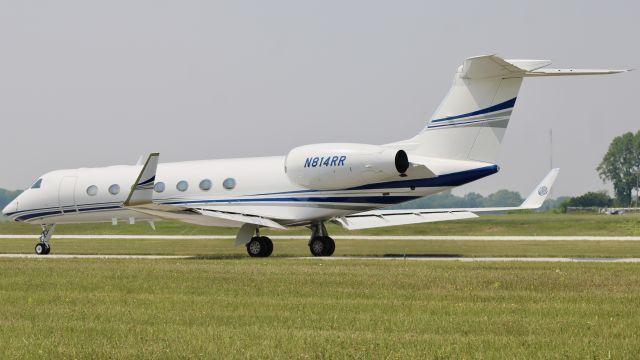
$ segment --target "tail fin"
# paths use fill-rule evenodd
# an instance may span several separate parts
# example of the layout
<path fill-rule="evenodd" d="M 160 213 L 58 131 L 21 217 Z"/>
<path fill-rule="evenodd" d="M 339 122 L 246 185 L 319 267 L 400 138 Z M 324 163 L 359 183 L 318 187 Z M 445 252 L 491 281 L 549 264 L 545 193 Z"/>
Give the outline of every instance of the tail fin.
<path fill-rule="evenodd" d="M 506 60 L 494 55 L 486 55 L 466 59 L 455 75 L 452 87 L 422 132 L 412 139 L 406 142 L 415 146 L 411 153 L 423 156 L 464 160 L 472 160 L 495 163 L 500 146 L 510 119 L 523 78 L 533 76 L 590 75 L 618 73 L 626 70 L 608 70 L 540 69 L 551 64 L 549 60 Z"/>

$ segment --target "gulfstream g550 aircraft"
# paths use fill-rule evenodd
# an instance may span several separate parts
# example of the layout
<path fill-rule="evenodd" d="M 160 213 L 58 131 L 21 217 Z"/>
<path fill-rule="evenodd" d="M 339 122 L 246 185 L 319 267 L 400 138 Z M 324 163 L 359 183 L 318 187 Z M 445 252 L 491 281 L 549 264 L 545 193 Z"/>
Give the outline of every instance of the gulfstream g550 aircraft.
<path fill-rule="evenodd" d="M 452 88 L 425 127 L 414 138 L 385 145 L 373 145 L 342 143 L 315 144 L 294 148 L 286 156 L 194 161 L 158 164 L 159 155 L 154 152 L 133 166 L 120 166 L 52 171 L 44 175 L 2 211 L 14 221 L 41 224 L 43 231 L 35 250 L 37 254 L 48 254 L 55 224 L 93 222 L 130 222 L 169 219 L 207 226 L 239 227 L 236 245 L 245 245 L 250 256 L 266 257 L 272 253 L 273 245 L 270 239 L 258 234 L 261 227 L 283 229 L 289 226 L 307 225 L 312 229 L 309 244 L 312 255 L 331 256 L 336 246 L 323 225 L 327 221 L 336 222 L 348 229 L 355 229 L 472 218 L 477 216 L 473 212 L 539 208 L 558 173 L 557 169 L 552 170 L 521 206 L 507 208 L 378 210 L 384 207 L 433 194 L 480 179 L 497 172 L 496 157 L 514 107 L 523 77 L 612 74 L 625 70 L 542 69 L 551 63 L 545 60 L 508 60 L 492 55 L 466 59 L 455 74 Z"/>

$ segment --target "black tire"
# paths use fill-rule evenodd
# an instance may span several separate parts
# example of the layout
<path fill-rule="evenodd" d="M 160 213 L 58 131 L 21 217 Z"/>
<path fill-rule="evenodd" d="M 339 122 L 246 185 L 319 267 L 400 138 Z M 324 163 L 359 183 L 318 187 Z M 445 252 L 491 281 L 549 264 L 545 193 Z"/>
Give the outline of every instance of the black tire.
<path fill-rule="evenodd" d="M 46 249 L 44 254 L 47 255 L 51 252 L 51 246 L 48 244 L 46 244 Z"/>
<path fill-rule="evenodd" d="M 272 254 L 273 250 L 273 243 L 270 238 L 266 237 L 261 237 L 261 239 L 264 245 L 264 251 L 262 255 L 262 257 L 268 257 Z"/>
<path fill-rule="evenodd" d="M 261 257 L 261 255 L 265 250 L 265 243 L 258 237 L 254 237 L 246 244 L 247 252 L 250 257 Z"/>
<path fill-rule="evenodd" d="M 273 250 L 273 244 L 271 240 L 267 237 L 253 237 L 250 242 L 246 244 L 248 254 L 252 257 L 266 257 L 270 256 Z"/>
<path fill-rule="evenodd" d="M 38 255 L 46 255 L 46 248 L 47 248 L 45 244 L 43 243 L 37 243 L 35 247 L 35 253 Z"/>
<path fill-rule="evenodd" d="M 323 254 L 323 256 L 331 256 L 334 254 L 335 250 L 335 244 L 334 240 L 330 237 L 326 236 L 325 238 L 324 236 L 325 242 L 325 250 Z"/>
<path fill-rule="evenodd" d="M 335 243 L 331 237 L 325 236 L 319 236 L 311 239 L 309 246 L 312 256 L 330 256 L 334 253 L 335 249 Z"/>

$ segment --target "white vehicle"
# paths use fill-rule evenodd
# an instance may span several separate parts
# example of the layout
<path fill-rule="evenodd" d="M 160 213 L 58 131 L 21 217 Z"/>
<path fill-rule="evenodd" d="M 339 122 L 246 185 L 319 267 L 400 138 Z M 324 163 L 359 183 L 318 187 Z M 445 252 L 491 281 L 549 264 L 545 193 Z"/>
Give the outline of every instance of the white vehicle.
<path fill-rule="evenodd" d="M 551 63 L 545 60 L 506 60 L 494 55 L 470 57 L 457 69 L 451 89 L 424 128 L 414 138 L 385 145 L 338 143 L 316 144 L 294 148 L 286 156 L 194 161 L 158 164 L 159 155 L 154 152 L 134 165 L 52 171 L 38 178 L 32 186 L 2 210 L 3 214 L 15 221 L 42 225 L 43 232 L 35 248 L 36 254 L 49 254 L 50 240 L 56 224 L 99 222 L 135 222 L 168 219 L 206 226 L 239 227 L 235 245 L 245 245 L 250 256 L 265 257 L 272 253 L 273 245 L 270 239 L 259 234 L 261 227 L 283 229 L 289 226 L 308 225 L 312 231 L 308 247 L 314 256 L 331 256 L 336 245 L 323 226 L 326 221 L 336 222 L 348 229 L 355 229 L 472 218 L 477 216 L 473 212 L 540 208 L 559 170 L 552 170 L 521 206 L 503 208 L 378 210 L 384 207 L 444 191 L 497 173 L 496 157 L 514 107 L 523 77 L 612 74 L 626 70 L 542 69 Z"/>

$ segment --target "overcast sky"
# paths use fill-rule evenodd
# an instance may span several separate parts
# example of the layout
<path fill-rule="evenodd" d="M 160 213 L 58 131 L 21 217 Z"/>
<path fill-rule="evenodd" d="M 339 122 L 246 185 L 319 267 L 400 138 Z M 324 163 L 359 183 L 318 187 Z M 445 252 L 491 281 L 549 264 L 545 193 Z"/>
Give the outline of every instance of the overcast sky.
<path fill-rule="evenodd" d="M 12 189 L 27 187 L 38 175 L 54 169 L 134 163 L 140 154 L 159 150 L 162 161 L 274 155 L 283 155 L 297 145 L 324 142 L 351 142 L 380 144 L 408 138 L 420 131 L 450 87 L 454 71 L 467 56 L 496 53 L 507 58 L 552 59 L 556 67 L 640 68 L 640 1 L 558 1 L 523 3 L 512 1 L 449 1 L 438 4 L 430 1 L 275 1 L 83 1 L 0 1 L 0 113 L 2 148 L 0 155 L 0 187 Z M 549 169 L 549 130 L 554 130 L 553 163 L 563 169 L 553 194 L 572 195 L 605 188 L 595 170 L 613 136 L 640 129 L 638 109 L 640 86 L 637 72 L 598 77 L 525 79 L 502 148 L 499 174 L 461 188 L 459 192 L 477 191 L 486 194 L 505 187 L 527 194 Z"/>

